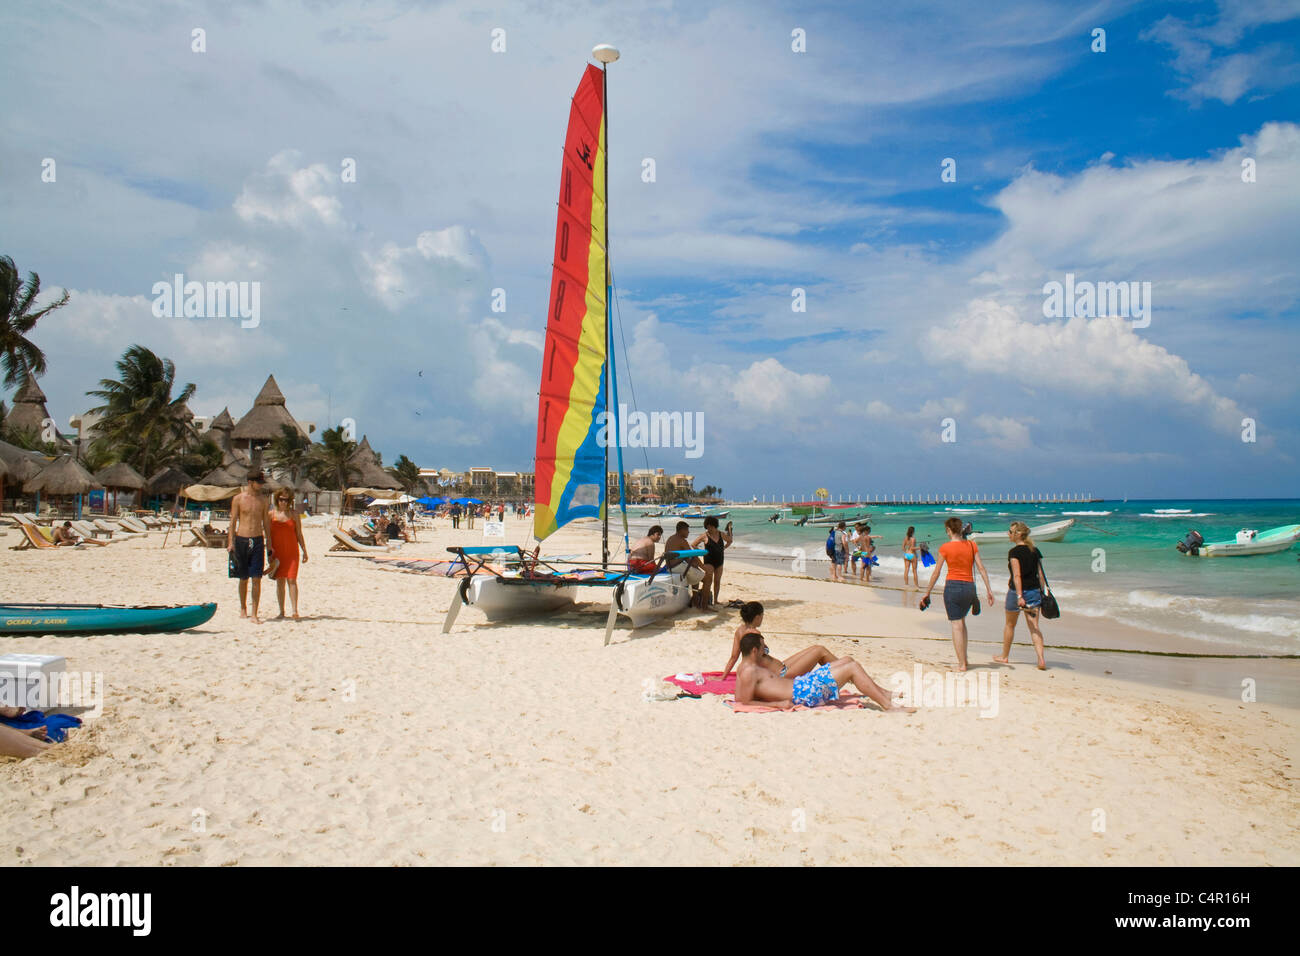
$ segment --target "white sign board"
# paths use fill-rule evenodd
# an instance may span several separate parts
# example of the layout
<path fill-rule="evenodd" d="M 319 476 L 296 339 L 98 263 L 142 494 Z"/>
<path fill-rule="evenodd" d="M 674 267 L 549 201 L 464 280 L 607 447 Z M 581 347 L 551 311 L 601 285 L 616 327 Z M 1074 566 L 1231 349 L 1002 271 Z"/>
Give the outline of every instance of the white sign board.
<path fill-rule="evenodd" d="M 211 524 L 212 516 L 211 510 L 205 510 L 200 512 L 200 523 L 203 525 L 207 525 Z"/>
<path fill-rule="evenodd" d="M 494 521 L 486 521 L 484 524 L 484 538 L 494 537 L 501 538 L 505 538 L 505 526 L 504 522 Z"/>

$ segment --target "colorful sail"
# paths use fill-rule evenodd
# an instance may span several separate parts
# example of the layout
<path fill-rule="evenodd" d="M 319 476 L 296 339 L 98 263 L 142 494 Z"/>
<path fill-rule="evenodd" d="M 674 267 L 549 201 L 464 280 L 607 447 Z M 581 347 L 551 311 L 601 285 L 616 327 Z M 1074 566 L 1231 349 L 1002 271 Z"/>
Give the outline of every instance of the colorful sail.
<path fill-rule="evenodd" d="M 540 541 L 576 518 L 604 516 L 606 478 L 605 452 L 598 439 L 605 412 L 606 336 L 605 137 L 602 71 L 589 64 L 573 98 L 564 149 L 551 288 L 540 383 L 535 468 L 536 507 L 533 532 Z"/>

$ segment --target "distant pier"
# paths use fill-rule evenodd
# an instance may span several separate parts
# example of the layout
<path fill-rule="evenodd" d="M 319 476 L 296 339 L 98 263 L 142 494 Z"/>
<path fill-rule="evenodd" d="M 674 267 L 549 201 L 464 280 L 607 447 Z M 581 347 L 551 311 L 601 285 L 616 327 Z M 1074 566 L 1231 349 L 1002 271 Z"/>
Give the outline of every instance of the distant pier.
<path fill-rule="evenodd" d="M 992 505 L 1096 504 L 1105 501 L 1088 493 L 1020 493 L 996 494 L 951 494 L 907 495 L 894 493 L 871 495 L 843 495 L 820 499 L 814 494 L 806 496 L 787 495 L 762 497 L 757 504 L 778 505 L 847 505 L 861 507 L 878 506 L 933 505 L 955 507 L 972 507 Z"/>

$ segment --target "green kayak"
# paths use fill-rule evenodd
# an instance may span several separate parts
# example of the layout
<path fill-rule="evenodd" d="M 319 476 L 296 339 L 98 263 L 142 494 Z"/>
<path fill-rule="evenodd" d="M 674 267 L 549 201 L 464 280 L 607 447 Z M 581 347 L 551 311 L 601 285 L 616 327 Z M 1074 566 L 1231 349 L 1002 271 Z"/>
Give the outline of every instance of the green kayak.
<path fill-rule="evenodd" d="M 214 602 L 198 605 L 149 606 L 81 605 L 71 604 L 0 604 L 0 634 L 9 635 L 137 633 L 174 632 L 196 627 L 212 618 L 217 606 Z"/>

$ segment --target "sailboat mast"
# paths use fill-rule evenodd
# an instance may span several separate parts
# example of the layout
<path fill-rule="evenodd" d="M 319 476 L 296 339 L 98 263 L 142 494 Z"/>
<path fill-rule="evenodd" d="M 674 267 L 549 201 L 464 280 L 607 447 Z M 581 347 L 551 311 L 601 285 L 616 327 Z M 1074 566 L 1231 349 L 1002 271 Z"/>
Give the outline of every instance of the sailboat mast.
<path fill-rule="evenodd" d="M 607 425 L 618 410 L 611 411 L 609 402 L 611 365 L 608 359 L 610 345 L 611 309 L 609 206 L 609 179 L 608 170 L 609 138 L 607 76 L 609 63 L 616 61 L 620 52 L 610 45 L 601 44 L 592 49 L 592 56 L 602 63 L 602 99 L 604 148 L 603 152 L 604 204 L 605 278 L 606 293 L 605 308 L 605 340 L 607 355 L 603 385 Z M 608 440 L 604 448 L 604 463 L 602 477 L 605 487 L 602 527 L 602 568 L 607 568 L 609 559 L 608 532 L 609 519 L 608 454 Z M 617 442 L 617 429 L 614 433 Z"/>

